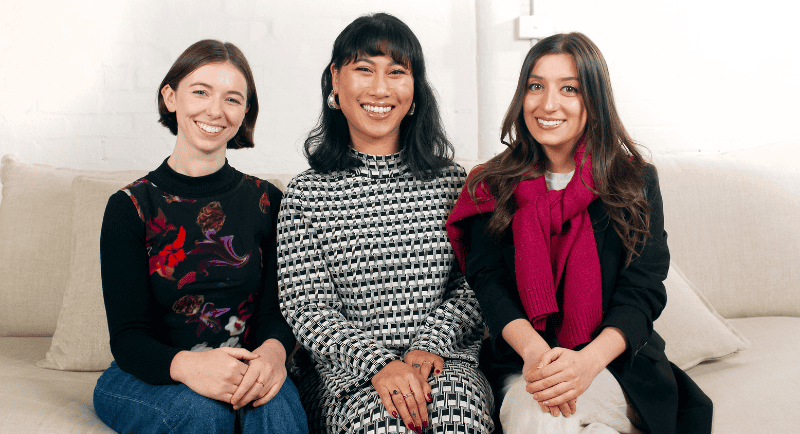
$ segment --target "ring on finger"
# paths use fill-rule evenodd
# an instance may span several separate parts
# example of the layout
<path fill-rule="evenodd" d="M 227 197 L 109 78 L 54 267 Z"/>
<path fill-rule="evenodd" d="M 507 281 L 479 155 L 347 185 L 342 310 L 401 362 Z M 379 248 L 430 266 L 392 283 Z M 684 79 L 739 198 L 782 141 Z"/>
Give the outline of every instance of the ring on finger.
<path fill-rule="evenodd" d="M 426 360 L 422 362 L 423 364 L 426 363 L 433 365 L 432 363 Z"/>
<path fill-rule="evenodd" d="M 400 392 L 399 391 L 395 389 L 395 390 L 392 391 L 392 394 L 396 395 Z"/>
<path fill-rule="evenodd" d="M 404 397 L 402 398 L 407 398 L 412 395 L 413 395 L 413 392 L 409 392 L 411 393 L 401 395 Z"/>
<path fill-rule="evenodd" d="M 416 368 L 420 368 L 421 366 L 421 364 L 414 364 L 413 367 Z"/>

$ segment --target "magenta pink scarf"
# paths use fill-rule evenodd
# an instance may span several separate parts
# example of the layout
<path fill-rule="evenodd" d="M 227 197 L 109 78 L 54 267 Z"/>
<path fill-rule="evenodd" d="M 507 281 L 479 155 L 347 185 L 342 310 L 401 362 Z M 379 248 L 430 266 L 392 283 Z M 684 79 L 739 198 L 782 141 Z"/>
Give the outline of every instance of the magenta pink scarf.
<path fill-rule="evenodd" d="M 590 154 L 582 164 L 585 146 L 580 144 L 574 155 L 576 172 L 564 190 L 548 191 L 544 176 L 520 182 L 513 193 L 517 207 L 511 224 L 515 249 L 515 267 L 518 290 L 527 316 L 536 330 L 543 331 L 551 320 L 560 345 L 565 348 L 571 348 L 591 340 L 602 319 L 602 286 L 599 259 L 592 226 L 587 207 L 597 196 L 586 187 L 594 189 Z M 461 226 L 469 216 L 494 211 L 495 201 L 485 184 L 476 189 L 477 203 L 473 201 L 465 186 L 447 222 L 447 231 L 460 267 L 464 271 L 469 246 L 464 240 L 469 228 Z"/>

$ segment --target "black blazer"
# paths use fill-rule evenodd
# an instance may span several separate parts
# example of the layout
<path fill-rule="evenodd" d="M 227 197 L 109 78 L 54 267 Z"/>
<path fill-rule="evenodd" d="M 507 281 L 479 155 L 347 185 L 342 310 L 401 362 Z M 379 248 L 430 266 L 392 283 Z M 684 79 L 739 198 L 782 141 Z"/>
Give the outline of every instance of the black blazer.
<path fill-rule="evenodd" d="M 665 358 L 665 342 L 653 329 L 653 322 L 661 313 L 667 300 L 663 281 L 666 277 L 670 259 L 664 223 L 663 206 L 655 168 L 648 165 L 643 174 L 646 196 L 651 208 L 649 229 L 651 235 L 641 253 L 628 267 L 624 267 L 626 255 L 621 239 L 614 229 L 602 201 L 596 198 L 587 209 L 592 221 L 601 269 L 603 301 L 603 320 L 597 331 L 610 326 L 620 329 L 625 336 L 628 344 L 625 352 L 606 367 L 615 376 L 651 433 L 711 433 L 712 402 L 686 374 Z M 506 324 L 518 318 L 527 318 L 516 287 L 513 236 L 510 226 L 498 243 L 484 231 L 490 215 L 486 214 L 475 217 L 471 227 L 465 274 L 479 301 L 491 336 L 490 378 L 496 379 L 502 372 L 521 371 L 523 361 L 503 339 L 501 333 Z M 554 344 L 552 331 L 542 333 L 545 339 Z"/>

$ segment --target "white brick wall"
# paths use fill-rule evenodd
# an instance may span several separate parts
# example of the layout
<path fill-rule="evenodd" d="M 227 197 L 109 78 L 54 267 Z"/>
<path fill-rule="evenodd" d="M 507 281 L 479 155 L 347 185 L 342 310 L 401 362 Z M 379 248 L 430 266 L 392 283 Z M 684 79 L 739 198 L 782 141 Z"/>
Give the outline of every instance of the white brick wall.
<path fill-rule="evenodd" d="M 429 78 L 437 89 L 447 130 L 461 159 L 491 156 L 497 149 L 497 131 L 529 42 L 513 40 L 515 12 L 526 13 L 532 0 L 169 0 L 69 1 L 31 0 L 4 5 L 0 25 L 0 155 L 13 152 L 23 161 L 72 167 L 109 170 L 156 167 L 171 151 L 175 138 L 156 122 L 155 89 L 175 58 L 192 42 L 209 37 L 233 42 L 244 51 L 253 67 L 261 105 L 254 149 L 228 153 L 233 165 L 246 172 L 299 171 L 307 166 L 301 155 L 301 141 L 317 119 L 319 108 L 319 78 L 336 35 L 348 23 L 363 13 L 382 11 L 393 13 L 409 24 L 423 44 L 429 67 Z M 633 136 L 655 151 L 727 150 L 795 138 L 800 86 L 795 78 L 800 62 L 795 44 L 800 34 L 784 1 L 768 0 L 736 6 L 741 2 L 673 0 L 667 3 L 630 0 L 535 0 L 535 11 L 553 16 L 559 31 L 580 30 L 592 37 L 607 57 L 620 113 Z"/>

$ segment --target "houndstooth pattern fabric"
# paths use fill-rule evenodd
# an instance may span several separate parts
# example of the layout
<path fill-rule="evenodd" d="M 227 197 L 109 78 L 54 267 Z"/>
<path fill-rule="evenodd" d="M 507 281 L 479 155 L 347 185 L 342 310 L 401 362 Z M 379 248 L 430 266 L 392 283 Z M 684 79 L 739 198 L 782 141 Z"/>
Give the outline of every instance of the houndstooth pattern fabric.
<path fill-rule="evenodd" d="M 428 405 L 432 423 L 438 421 L 440 427 L 451 426 L 446 432 L 491 432 L 492 394 L 477 365 L 484 327 L 476 298 L 455 265 L 455 259 L 445 231 L 445 222 L 465 180 L 465 170 L 454 164 L 442 170 L 434 180 L 418 180 L 402 162 L 401 154 L 375 156 L 349 151 L 364 163 L 363 167 L 325 174 L 307 170 L 293 179 L 285 191 L 278 224 L 279 274 L 282 311 L 298 339 L 315 365 L 301 376 L 300 387 L 312 432 L 354 432 L 375 433 L 408 431 L 385 412 L 369 380 L 388 362 L 400 359 L 410 350 L 430 351 L 447 359 L 443 375 L 430 384 L 447 384 L 446 389 L 434 389 L 434 402 Z"/>

